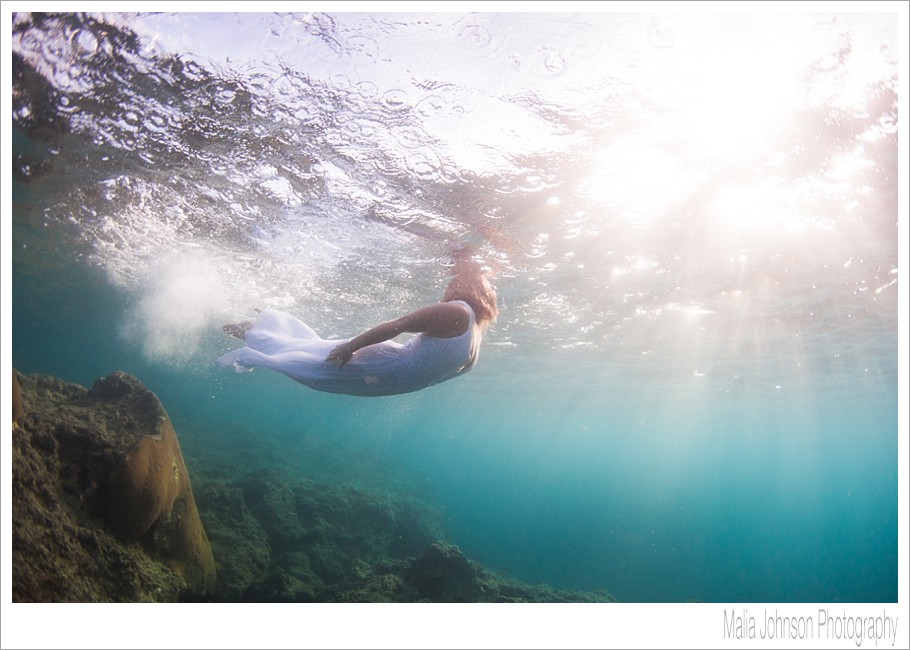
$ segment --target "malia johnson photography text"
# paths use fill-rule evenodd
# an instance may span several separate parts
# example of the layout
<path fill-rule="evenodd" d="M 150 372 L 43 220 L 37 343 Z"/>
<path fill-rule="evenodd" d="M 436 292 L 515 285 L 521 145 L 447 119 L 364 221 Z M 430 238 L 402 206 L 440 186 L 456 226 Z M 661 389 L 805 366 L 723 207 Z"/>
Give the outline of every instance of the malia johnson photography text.
<path fill-rule="evenodd" d="M 859 647 L 868 642 L 873 642 L 876 647 L 881 643 L 886 646 L 896 646 L 898 616 L 888 616 L 886 611 L 874 616 L 849 616 L 844 612 L 838 613 L 825 609 L 819 609 L 816 617 L 806 616 L 789 616 L 780 614 L 776 609 L 772 612 L 764 609 L 760 616 L 753 615 L 749 610 L 724 609 L 724 639 L 800 640 L 811 639 L 851 640 Z"/>

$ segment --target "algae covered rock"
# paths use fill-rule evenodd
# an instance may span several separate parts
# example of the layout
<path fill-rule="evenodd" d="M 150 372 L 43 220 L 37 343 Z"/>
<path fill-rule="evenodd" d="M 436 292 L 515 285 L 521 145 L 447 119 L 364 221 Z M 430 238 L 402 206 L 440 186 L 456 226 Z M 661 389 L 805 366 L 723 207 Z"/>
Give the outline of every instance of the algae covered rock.
<path fill-rule="evenodd" d="M 13 370 L 12 377 L 12 421 L 15 423 L 19 422 L 25 415 L 25 409 L 22 397 L 17 373 Z"/>
<path fill-rule="evenodd" d="M 202 472 L 197 495 L 204 523 L 219 562 L 218 577 L 213 599 L 218 601 L 305 602 L 322 600 L 325 586 L 345 581 L 360 566 L 403 556 L 403 549 L 417 548 L 422 550 L 442 533 L 442 517 L 411 494 L 346 483 L 325 483 L 302 477 L 285 469 L 262 467 L 244 472 L 238 465 L 235 477 L 232 472 L 207 480 Z"/>
<path fill-rule="evenodd" d="M 438 540 L 428 548 L 411 566 L 407 576 L 409 583 L 415 587 L 420 598 L 435 602 L 480 602 L 485 591 L 478 579 L 478 572 L 474 565 L 465 557 L 457 546 Z"/>
<path fill-rule="evenodd" d="M 530 585 L 496 573 L 467 558 L 458 547 L 446 541 L 442 514 L 406 483 L 392 483 L 386 488 L 349 481 L 326 482 L 309 479 L 286 467 L 252 463 L 242 464 L 225 471 L 220 465 L 215 479 L 201 472 L 197 496 L 205 525 L 220 563 L 216 590 L 210 598 L 224 602 L 337 602 L 360 603 L 399 602 L 611 602 L 610 594 L 558 590 L 542 584 Z"/>
<path fill-rule="evenodd" d="M 242 489 L 226 481 L 201 481 L 196 493 L 206 531 L 210 539 L 217 563 L 217 578 L 213 598 L 225 602 L 238 602 L 244 600 L 246 591 L 267 573 L 272 563 L 272 549 L 268 535 L 249 509 Z"/>
<path fill-rule="evenodd" d="M 110 500 L 107 519 L 125 539 L 145 539 L 148 547 L 173 570 L 184 578 L 193 590 L 208 591 L 214 584 L 215 566 L 211 548 L 197 510 L 189 476 L 174 428 L 158 398 L 136 379 L 123 373 L 115 373 L 96 382 L 89 394 L 94 401 L 96 410 L 107 411 L 120 427 L 120 436 L 115 438 L 119 459 L 110 477 Z"/>
<path fill-rule="evenodd" d="M 16 600 L 80 601 L 85 600 L 175 600 L 185 592 L 204 594 L 214 587 L 215 565 L 212 550 L 198 514 L 189 476 L 173 426 L 158 398 L 134 377 L 119 372 L 97 381 L 91 390 L 45 376 L 18 376 L 26 412 L 13 436 L 13 591 Z"/>
<path fill-rule="evenodd" d="M 357 564 L 342 581 L 326 588 L 320 597 L 324 600 L 338 602 L 371 602 L 504 603 L 529 602 L 551 603 L 614 602 L 613 597 L 605 591 L 589 592 L 556 589 L 544 584 L 530 585 L 487 569 L 465 557 L 458 547 L 442 540 L 432 543 L 419 557 Z"/>

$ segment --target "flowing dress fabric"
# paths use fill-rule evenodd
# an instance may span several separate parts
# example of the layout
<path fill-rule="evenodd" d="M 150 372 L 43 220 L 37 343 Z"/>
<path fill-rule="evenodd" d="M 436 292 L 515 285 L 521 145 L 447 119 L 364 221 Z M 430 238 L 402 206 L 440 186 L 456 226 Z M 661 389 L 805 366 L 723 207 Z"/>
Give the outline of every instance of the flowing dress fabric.
<path fill-rule="evenodd" d="M 326 357 L 335 347 L 349 339 L 332 340 L 322 339 L 306 324 L 284 312 L 264 309 L 245 336 L 246 346 L 223 355 L 216 361 L 223 366 L 232 366 L 240 373 L 259 367 L 275 370 L 315 390 L 359 396 L 379 396 L 412 392 L 450 379 L 471 369 L 476 363 L 481 336 L 474 312 L 464 301 L 451 301 L 465 306 L 470 315 L 468 330 L 458 337 L 439 338 L 419 333 L 403 344 L 391 340 L 368 346 L 357 351 L 346 365 L 340 366 L 338 362 L 325 362 Z"/>

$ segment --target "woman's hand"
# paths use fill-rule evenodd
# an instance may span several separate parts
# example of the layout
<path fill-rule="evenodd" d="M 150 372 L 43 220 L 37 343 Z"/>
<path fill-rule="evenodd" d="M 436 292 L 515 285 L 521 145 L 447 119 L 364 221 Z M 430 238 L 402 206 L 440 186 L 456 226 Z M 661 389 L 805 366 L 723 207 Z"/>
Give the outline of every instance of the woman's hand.
<path fill-rule="evenodd" d="M 346 342 L 341 344 L 340 344 L 333 349 L 325 359 L 327 362 L 336 361 L 340 362 L 339 367 L 346 365 L 353 355 L 354 350 L 351 349 L 350 342 Z"/>

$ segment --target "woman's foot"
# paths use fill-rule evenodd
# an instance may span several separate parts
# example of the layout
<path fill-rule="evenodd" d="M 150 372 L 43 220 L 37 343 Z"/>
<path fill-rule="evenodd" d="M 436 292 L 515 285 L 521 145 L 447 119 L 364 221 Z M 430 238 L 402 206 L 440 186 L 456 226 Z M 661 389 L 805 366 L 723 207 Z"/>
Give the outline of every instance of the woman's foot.
<path fill-rule="evenodd" d="M 224 332 L 231 336 L 241 340 L 245 340 L 245 334 L 250 330 L 253 325 L 252 321 L 245 321 L 241 323 L 231 324 L 225 324 L 222 328 Z"/>

